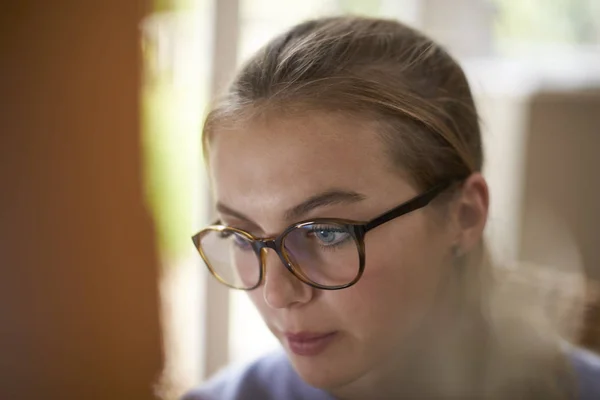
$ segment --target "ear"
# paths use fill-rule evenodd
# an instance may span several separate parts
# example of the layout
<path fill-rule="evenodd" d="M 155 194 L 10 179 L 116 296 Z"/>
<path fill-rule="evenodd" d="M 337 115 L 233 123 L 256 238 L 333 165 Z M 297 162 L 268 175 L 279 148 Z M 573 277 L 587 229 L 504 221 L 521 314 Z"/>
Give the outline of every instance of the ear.
<path fill-rule="evenodd" d="M 469 253 L 481 240 L 488 216 L 489 202 L 489 192 L 487 183 L 481 173 L 474 173 L 465 180 L 459 193 L 455 201 L 455 213 L 458 230 L 455 246 L 463 253 Z"/>

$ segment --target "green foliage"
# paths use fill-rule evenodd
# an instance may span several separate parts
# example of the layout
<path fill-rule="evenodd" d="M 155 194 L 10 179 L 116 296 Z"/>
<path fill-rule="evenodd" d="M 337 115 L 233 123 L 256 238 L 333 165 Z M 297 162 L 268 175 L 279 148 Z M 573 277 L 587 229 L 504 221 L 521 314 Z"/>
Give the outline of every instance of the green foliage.
<path fill-rule="evenodd" d="M 197 115 L 201 110 L 190 110 L 190 106 L 197 106 L 198 102 L 186 102 L 185 97 L 178 93 L 167 83 L 156 82 L 144 90 L 143 112 L 146 196 L 154 218 L 160 251 L 168 257 L 178 257 L 190 249 L 190 239 L 194 222 L 197 185 L 201 184 L 199 177 L 199 161 L 200 141 L 199 124 L 188 115 Z"/>
<path fill-rule="evenodd" d="M 163 257 L 170 259 L 182 257 L 193 248 L 190 237 L 197 226 L 196 217 L 204 212 L 204 198 L 201 162 L 200 126 L 202 114 L 202 106 L 206 100 L 205 95 L 197 83 L 197 79 L 191 79 L 189 84 L 183 85 L 174 81 L 176 71 L 174 64 L 188 61 L 179 58 L 170 60 L 160 60 L 155 35 L 146 33 L 143 37 L 142 47 L 144 60 L 144 82 L 142 92 L 142 116 L 145 184 L 146 198 L 155 223 L 158 246 Z M 153 17 L 156 23 L 168 22 L 166 28 L 173 29 L 170 12 L 197 10 L 208 7 L 209 0 L 153 0 Z M 174 44 L 162 43 L 163 47 Z M 166 13 L 164 20 L 162 13 Z"/>
<path fill-rule="evenodd" d="M 197 0 L 153 0 L 153 12 L 177 11 L 190 9 L 194 9 L 199 1 Z"/>

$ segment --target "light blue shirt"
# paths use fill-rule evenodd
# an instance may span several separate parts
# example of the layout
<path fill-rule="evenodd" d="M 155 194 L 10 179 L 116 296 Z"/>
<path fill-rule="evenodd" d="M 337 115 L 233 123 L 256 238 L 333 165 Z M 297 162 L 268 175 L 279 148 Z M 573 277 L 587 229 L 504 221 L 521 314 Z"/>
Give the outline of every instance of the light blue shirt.
<path fill-rule="evenodd" d="M 188 393 L 182 400 L 336 400 L 333 396 L 324 391 L 310 386 L 304 382 L 294 370 L 284 352 L 280 351 L 262 357 L 248 365 L 230 368 L 223 371 L 199 388 Z M 579 394 L 579 400 L 600 400 L 600 358 L 594 354 L 580 349 L 571 349 L 572 359 L 572 364 L 578 378 Z"/>

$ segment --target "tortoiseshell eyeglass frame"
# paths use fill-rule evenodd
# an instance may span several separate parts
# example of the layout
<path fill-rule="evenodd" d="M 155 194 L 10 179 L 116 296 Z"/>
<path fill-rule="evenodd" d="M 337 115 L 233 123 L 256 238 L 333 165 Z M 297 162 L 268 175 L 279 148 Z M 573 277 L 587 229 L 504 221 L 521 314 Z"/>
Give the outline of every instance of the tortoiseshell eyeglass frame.
<path fill-rule="evenodd" d="M 212 275 L 221 283 L 233 289 L 244 290 L 252 290 L 257 288 L 262 284 L 265 274 L 265 261 L 266 249 L 273 249 L 278 255 L 286 269 L 302 282 L 314 288 L 325 290 L 338 290 L 347 288 L 357 283 L 363 274 L 365 267 L 365 247 L 364 238 L 367 232 L 391 220 L 425 207 L 441 193 L 449 187 L 453 182 L 447 182 L 436 186 L 389 210 L 368 222 L 363 222 L 334 218 L 323 218 L 301 221 L 290 226 L 276 237 L 266 238 L 259 238 L 243 230 L 223 225 L 218 222 L 205 228 L 193 236 L 192 239 L 205 264 Z M 353 238 L 356 244 L 359 258 L 359 267 L 357 275 L 349 282 L 345 284 L 332 286 L 323 285 L 313 281 L 304 274 L 300 268 L 294 266 L 284 249 L 284 242 L 287 235 L 294 230 L 311 224 L 324 225 L 334 224 L 343 227 Z M 250 242 L 258 259 L 259 277 L 255 285 L 248 287 L 238 287 L 227 282 L 215 272 L 200 244 L 203 236 L 211 232 L 221 232 L 226 230 L 241 235 Z"/>

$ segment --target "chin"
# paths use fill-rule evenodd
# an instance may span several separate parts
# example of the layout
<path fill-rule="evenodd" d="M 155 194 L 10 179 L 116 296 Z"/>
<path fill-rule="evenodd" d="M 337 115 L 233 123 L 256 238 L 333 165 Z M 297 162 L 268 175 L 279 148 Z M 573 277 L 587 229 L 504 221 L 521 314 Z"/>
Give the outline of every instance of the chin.
<path fill-rule="evenodd" d="M 334 354 L 327 354 L 333 352 L 325 352 L 316 356 L 300 356 L 286 349 L 290 361 L 295 370 L 304 382 L 316 388 L 326 390 L 330 390 L 344 386 L 357 379 L 360 373 L 352 369 L 357 364 L 350 361 L 347 353 L 344 358 L 338 357 Z"/>

